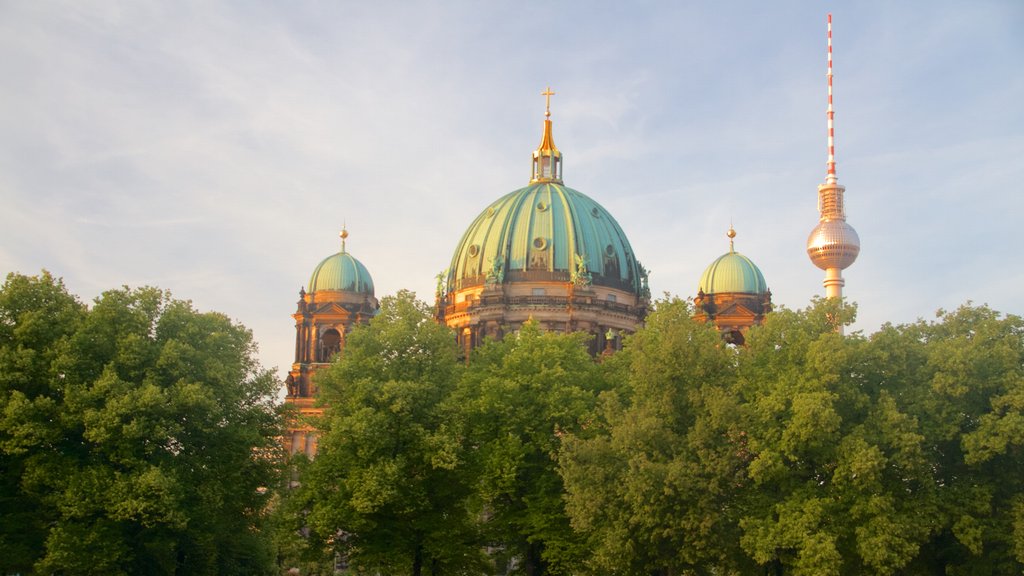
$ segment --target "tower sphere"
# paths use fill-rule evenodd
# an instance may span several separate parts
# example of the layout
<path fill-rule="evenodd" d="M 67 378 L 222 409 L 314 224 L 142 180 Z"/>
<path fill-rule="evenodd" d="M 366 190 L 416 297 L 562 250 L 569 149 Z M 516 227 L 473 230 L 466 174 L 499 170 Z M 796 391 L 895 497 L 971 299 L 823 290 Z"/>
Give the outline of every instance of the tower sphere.
<path fill-rule="evenodd" d="M 856 260 L 860 250 L 860 240 L 855 230 L 843 220 L 822 220 L 811 232 L 807 241 L 807 253 L 813 264 L 824 271 L 831 268 L 844 269 L 848 267 Z"/>

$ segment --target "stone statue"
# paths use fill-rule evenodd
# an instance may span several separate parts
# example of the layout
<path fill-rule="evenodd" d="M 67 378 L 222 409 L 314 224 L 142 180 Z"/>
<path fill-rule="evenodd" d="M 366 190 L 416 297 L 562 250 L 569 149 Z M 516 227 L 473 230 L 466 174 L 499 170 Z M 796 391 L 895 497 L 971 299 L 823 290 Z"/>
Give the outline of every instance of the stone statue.
<path fill-rule="evenodd" d="M 498 253 L 491 261 L 491 268 L 487 274 L 486 279 L 486 283 L 489 285 L 502 284 L 504 279 L 504 258 Z"/>
<path fill-rule="evenodd" d="M 447 274 L 447 270 L 439 272 L 436 276 L 436 287 L 435 294 L 439 299 L 446 293 L 445 280 Z"/>
<path fill-rule="evenodd" d="M 571 282 L 576 285 L 582 287 L 589 286 L 592 281 L 592 276 L 587 269 L 586 258 L 576 253 L 574 256 L 575 265 L 570 275 Z"/>
<path fill-rule="evenodd" d="M 639 269 L 641 284 L 641 297 L 649 300 L 651 296 L 649 284 L 649 272 L 638 260 L 637 265 Z"/>

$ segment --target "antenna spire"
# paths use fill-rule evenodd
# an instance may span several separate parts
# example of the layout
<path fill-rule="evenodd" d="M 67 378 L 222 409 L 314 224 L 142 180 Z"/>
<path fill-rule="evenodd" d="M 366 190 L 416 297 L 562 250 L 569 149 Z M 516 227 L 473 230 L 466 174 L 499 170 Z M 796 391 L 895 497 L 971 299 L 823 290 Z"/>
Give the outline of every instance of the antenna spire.
<path fill-rule="evenodd" d="M 827 36 L 827 119 L 828 141 L 827 181 L 833 183 L 837 180 L 835 163 L 834 128 L 833 89 L 832 29 L 832 16 L 830 12 L 828 15 Z"/>

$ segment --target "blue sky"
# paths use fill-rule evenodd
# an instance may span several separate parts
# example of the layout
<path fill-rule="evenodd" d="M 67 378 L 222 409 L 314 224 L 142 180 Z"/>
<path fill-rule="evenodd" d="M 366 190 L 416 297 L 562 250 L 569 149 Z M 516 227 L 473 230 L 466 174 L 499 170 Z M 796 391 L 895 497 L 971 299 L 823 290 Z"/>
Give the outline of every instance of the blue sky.
<path fill-rule="evenodd" d="M 778 304 L 798 309 L 823 292 L 822 273 L 809 262 L 803 247 L 817 219 L 816 188 L 825 176 L 825 14 L 833 12 L 837 171 L 846 192 L 848 220 L 862 238 L 861 258 L 845 272 L 847 297 L 860 305 L 857 329 L 870 333 L 887 321 L 903 324 L 970 300 L 1016 315 L 1022 310 L 1024 182 L 1024 3 L 1015 0 L 866 2 L 299 2 L 0 2 L 0 273 L 51 271 L 87 301 L 112 286 L 156 285 L 207 310 L 221 310 L 254 330 L 265 366 L 285 368 L 292 362 L 295 300 L 317 262 L 338 249 L 338 230 L 347 223 L 349 251 L 368 266 L 380 297 L 408 287 L 427 299 L 466 226 L 492 199 L 528 183 L 531 151 L 539 142 L 546 85 L 553 87 L 552 117 L 567 184 L 597 200 L 616 217 L 651 276 L 652 292 L 692 296 L 703 268 L 726 250 L 730 220 L 737 230 L 736 248 L 759 264 Z"/>

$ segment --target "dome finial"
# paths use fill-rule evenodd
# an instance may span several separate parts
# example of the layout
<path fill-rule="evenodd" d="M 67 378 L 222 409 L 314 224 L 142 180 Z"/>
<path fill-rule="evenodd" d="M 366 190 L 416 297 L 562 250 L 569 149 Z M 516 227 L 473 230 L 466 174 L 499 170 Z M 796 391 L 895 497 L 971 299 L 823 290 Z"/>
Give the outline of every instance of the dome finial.
<path fill-rule="evenodd" d="M 545 117 L 548 118 L 550 117 L 550 97 L 556 94 L 551 89 L 549 85 L 545 91 L 540 94 L 546 97 L 546 108 Z"/>
<path fill-rule="evenodd" d="M 546 98 L 546 106 L 543 135 L 540 145 L 533 153 L 533 163 L 531 183 L 550 182 L 562 184 L 561 163 L 561 154 L 553 142 L 552 123 L 550 119 L 550 97 L 555 94 L 548 85 L 546 90 L 540 94 Z"/>
<path fill-rule="evenodd" d="M 729 238 L 730 244 L 730 253 L 735 253 L 734 246 L 734 239 L 736 236 L 736 232 L 734 229 L 732 224 L 730 224 L 730 227 L 727 233 L 727 237 Z"/>
<path fill-rule="evenodd" d="M 347 231 L 347 227 L 343 221 L 343 226 L 341 232 L 338 234 L 341 239 L 341 253 L 346 253 L 346 240 L 349 234 Z"/>

